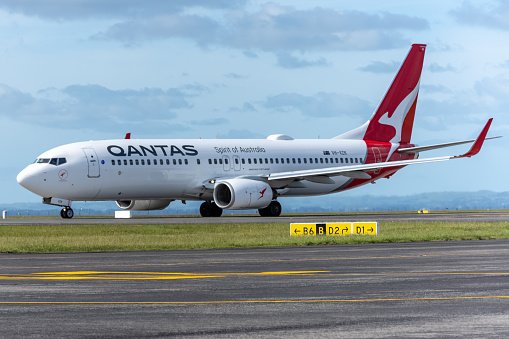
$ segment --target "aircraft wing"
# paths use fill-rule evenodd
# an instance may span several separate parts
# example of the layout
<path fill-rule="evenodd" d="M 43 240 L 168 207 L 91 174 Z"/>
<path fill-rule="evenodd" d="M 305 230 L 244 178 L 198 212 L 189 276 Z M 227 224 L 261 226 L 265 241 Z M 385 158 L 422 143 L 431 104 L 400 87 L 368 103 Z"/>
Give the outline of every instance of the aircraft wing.
<path fill-rule="evenodd" d="M 445 161 L 458 158 L 469 157 L 476 155 L 480 150 L 485 139 L 493 118 L 490 118 L 468 152 L 457 156 L 448 156 L 420 159 L 416 159 L 400 161 L 396 161 L 346 166 L 329 168 L 306 170 L 283 172 L 270 174 L 266 177 L 269 181 L 300 180 L 307 180 L 319 183 L 334 183 L 329 177 L 341 175 L 358 179 L 371 179 L 371 177 L 367 172 L 373 171 L 378 169 L 385 168 L 401 167 L 411 165 L 434 162 Z M 459 142 L 460 144 L 466 142 Z"/>

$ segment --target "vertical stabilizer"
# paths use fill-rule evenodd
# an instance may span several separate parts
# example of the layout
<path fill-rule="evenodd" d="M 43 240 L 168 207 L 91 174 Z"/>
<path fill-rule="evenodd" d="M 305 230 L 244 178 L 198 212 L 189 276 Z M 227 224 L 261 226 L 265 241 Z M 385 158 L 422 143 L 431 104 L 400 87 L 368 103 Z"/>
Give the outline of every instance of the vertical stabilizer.
<path fill-rule="evenodd" d="M 410 143 L 419 88 L 420 79 L 423 63 L 426 45 L 422 44 L 413 44 L 407 56 L 380 104 L 371 118 L 363 125 L 353 130 L 338 136 L 335 138 L 342 139 L 358 139 L 385 142 L 398 143 Z"/>

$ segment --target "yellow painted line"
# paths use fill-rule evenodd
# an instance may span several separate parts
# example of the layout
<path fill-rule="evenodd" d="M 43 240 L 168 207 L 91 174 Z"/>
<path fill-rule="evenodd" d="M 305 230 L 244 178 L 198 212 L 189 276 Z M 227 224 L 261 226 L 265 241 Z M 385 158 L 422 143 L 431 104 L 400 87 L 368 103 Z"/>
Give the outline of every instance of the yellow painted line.
<path fill-rule="evenodd" d="M 68 301 L 39 301 L 35 302 L 27 301 L 10 301 L 0 302 L 0 304 L 118 304 L 122 305 L 151 304 L 165 304 L 169 305 L 176 304 L 185 304 L 189 305 L 196 304 L 236 304 L 275 303 L 314 303 L 367 302 L 379 302 L 402 301 L 434 301 L 457 300 L 496 299 L 509 299 L 509 296 L 476 296 L 454 297 L 434 297 L 412 298 L 381 298 L 359 299 L 319 299 L 297 300 L 235 300 L 213 301 L 150 301 L 118 302 L 114 301 L 110 302 L 106 301 Z"/>
<path fill-rule="evenodd" d="M 229 276 L 245 276 L 290 275 L 313 275 L 327 273 L 331 271 L 293 271 L 271 272 L 241 273 L 176 273 L 172 272 L 168 273 L 164 272 L 137 272 L 81 271 L 73 272 L 53 272 L 33 273 L 21 275 L 9 274 L 0 274 L 0 280 L 152 280 L 175 279 L 221 278 Z"/>
<path fill-rule="evenodd" d="M 74 268 L 85 267 L 89 268 L 98 267 L 152 267 L 159 266 L 163 267 L 170 266 L 174 266 L 210 264 L 224 264 L 247 263 L 261 263 L 284 262 L 297 262 L 320 261 L 334 261 L 355 260 L 378 259 L 418 258 L 425 257 L 461 256 L 500 255 L 509 254 L 509 251 L 498 251 L 496 252 L 479 252 L 465 253 L 443 254 L 428 254 L 381 256 L 348 257 L 320 258 L 287 259 L 257 260 L 253 260 L 217 261 L 213 261 L 209 262 L 205 261 L 195 262 L 166 263 L 150 264 L 131 264 L 109 265 L 73 265 L 51 266 L 35 266 L 31 267 L 13 266 L 0 266 L 0 270 L 11 269 L 46 269 L 69 268 Z"/>
<path fill-rule="evenodd" d="M 155 272 L 129 272 L 107 271 L 77 271 L 73 272 L 50 272 L 23 274 L 0 274 L 0 280 L 167 280 L 190 279 L 219 278 L 223 278 L 233 276 L 265 276 L 284 275 L 313 276 L 317 275 L 324 276 L 366 277 L 373 276 L 429 276 L 452 275 L 492 276 L 501 275 L 509 275 L 509 272 L 419 272 L 397 273 L 334 273 L 330 271 L 284 271 L 280 272 L 232 273 L 223 272 L 215 273 L 205 273 Z"/>

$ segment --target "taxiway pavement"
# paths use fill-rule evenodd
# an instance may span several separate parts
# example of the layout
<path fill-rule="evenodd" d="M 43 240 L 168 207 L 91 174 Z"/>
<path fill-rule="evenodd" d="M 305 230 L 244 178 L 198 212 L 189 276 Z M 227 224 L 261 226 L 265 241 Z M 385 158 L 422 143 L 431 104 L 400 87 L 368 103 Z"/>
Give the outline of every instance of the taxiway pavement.
<path fill-rule="evenodd" d="M 3 225 L 82 225 L 105 224 L 155 225 L 160 224 L 194 224 L 261 223 L 295 223 L 349 221 L 440 221 L 448 222 L 463 221 L 509 221 L 509 212 L 503 211 L 492 211 L 472 212 L 468 211 L 466 212 L 434 213 L 425 214 L 396 212 L 390 213 L 350 213 L 309 215 L 303 214 L 283 214 L 278 217 L 261 217 L 257 215 L 227 215 L 217 218 L 204 218 L 197 216 L 187 216 L 173 215 L 151 216 L 137 215 L 130 219 L 116 219 L 112 217 L 105 216 L 83 217 L 76 217 L 72 219 L 63 219 L 57 216 L 51 217 L 41 217 L 21 218 L 15 217 L 4 219 L 0 219 L 0 227 Z"/>
<path fill-rule="evenodd" d="M 301 247 L 176 251 L 35 254 L 0 254 L 0 320 L 3 336 L 12 338 L 39 337 L 213 337 L 365 337 L 506 337 L 509 333 L 509 240 L 344 245 Z"/>

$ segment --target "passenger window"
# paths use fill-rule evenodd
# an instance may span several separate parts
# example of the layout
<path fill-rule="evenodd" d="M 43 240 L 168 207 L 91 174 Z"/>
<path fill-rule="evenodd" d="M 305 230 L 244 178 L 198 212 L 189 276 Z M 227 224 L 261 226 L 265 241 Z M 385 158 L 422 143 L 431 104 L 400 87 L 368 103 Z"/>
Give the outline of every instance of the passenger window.
<path fill-rule="evenodd" d="M 127 161 L 128 160 L 124 159 L 124 165 L 127 165 Z"/>
<path fill-rule="evenodd" d="M 151 160 L 149 159 L 147 159 L 147 165 L 151 165 Z"/>
<path fill-rule="evenodd" d="M 345 158 L 345 163 L 348 163 L 348 158 Z"/>
<path fill-rule="evenodd" d="M 279 164 L 279 159 L 277 158 L 275 158 L 275 163 L 278 164 Z"/>
<path fill-rule="evenodd" d="M 117 163 L 120 167 L 121 163 L 121 160 L 117 160 Z"/>
<path fill-rule="evenodd" d="M 111 160 L 112 165 L 115 165 L 115 160 Z"/>
<path fill-rule="evenodd" d="M 358 158 L 355 158 L 355 163 L 358 163 Z"/>
<path fill-rule="evenodd" d="M 178 159 L 179 165 L 182 165 L 182 159 Z"/>
<path fill-rule="evenodd" d="M 141 159 L 141 165 L 145 165 L 145 160 L 143 159 Z"/>
<path fill-rule="evenodd" d="M 197 164 L 200 165 L 200 159 L 197 159 Z"/>
<path fill-rule="evenodd" d="M 301 158 L 298 158 L 297 160 L 300 165 L 301 163 Z"/>
<path fill-rule="evenodd" d="M 217 165 L 218 164 L 217 159 L 214 159 L 214 164 Z"/>
<path fill-rule="evenodd" d="M 309 158 L 309 163 L 312 164 L 313 163 L 313 159 L 311 158 Z"/>
<path fill-rule="evenodd" d="M 237 158 L 235 158 L 235 164 L 239 164 L 239 159 Z"/>
<path fill-rule="evenodd" d="M 223 161 L 222 163 L 222 159 L 219 159 L 219 164 L 221 164 L 222 166 Z"/>
<path fill-rule="evenodd" d="M 318 160 L 319 159 L 315 158 L 315 163 L 318 164 Z"/>
<path fill-rule="evenodd" d="M 169 159 L 166 159 L 166 165 L 170 165 L 170 163 Z"/>
<path fill-rule="evenodd" d="M 160 165 L 164 165 L 163 159 L 160 159 Z"/>
<path fill-rule="evenodd" d="M 350 163 L 353 163 L 353 158 L 350 158 Z"/>
<path fill-rule="evenodd" d="M 324 159 L 322 158 L 320 158 L 320 163 L 323 164 L 324 163 Z"/>
<path fill-rule="evenodd" d="M 137 165 L 139 165 L 139 161 L 137 158 L 135 161 L 136 166 Z"/>
<path fill-rule="evenodd" d="M 270 159 L 270 164 L 273 164 L 275 162 L 273 160 L 275 159 L 271 158 Z"/>
<path fill-rule="evenodd" d="M 188 161 L 189 160 L 185 159 L 184 160 L 185 165 L 188 165 Z"/>
<path fill-rule="evenodd" d="M 335 158 L 335 162 L 337 165 L 338 161 L 338 158 Z"/>
<path fill-rule="evenodd" d="M 284 158 L 281 158 L 281 164 L 282 164 L 286 163 L 284 162 Z"/>
<path fill-rule="evenodd" d="M 256 163 L 257 165 L 257 159 L 255 158 L 253 160 L 255 165 Z"/>
<path fill-rule="evenodd" d="M 267 158 L 265 158 L 265 164 L 268 164 L 269 163 Z"/>
<path fill-rule="evenodd" d="M 173 159 L 173 165 L 177 165 L 177 163 L 176 159 Z"/>
<path fill-rule="evenodd" d="M 248 164 L 251 164 L 251 158 L 248 158 Z"/>
<path fill-rule="evenodd" d="M 211 166 L 212 162 L 212 159 L 208 159 L 208 162 Z"/>
<path fill-rule="evenodd" d="M 288 163 L 290 163 L 290 159 L 288 158 L 286 158 L 286 163 L 290 164 Z"/>
<path fill-rule="evenodd" d="M 343 157 L 342 159 L 341 157 L 340 161 L 343 165 L 344 162 Z"/>
<path fill-rule="evenodd" d="M 304 164 L 307 164 L 307 158 L 303 158 Z"/>
<path fill-rule="evenodd" d="M 228 164 L 228 159 L 224 159 L 225 164 Z"/>
<path fill-rule="evenodd" d="M 133 165 L 133 161 L 131 158 L 129 161 L 130 165 Z"/>
<path fill-rule="evenodd" d="M 241 160 L 242 164 L 245 164 L 245 160 L 243 157 Z"/>

